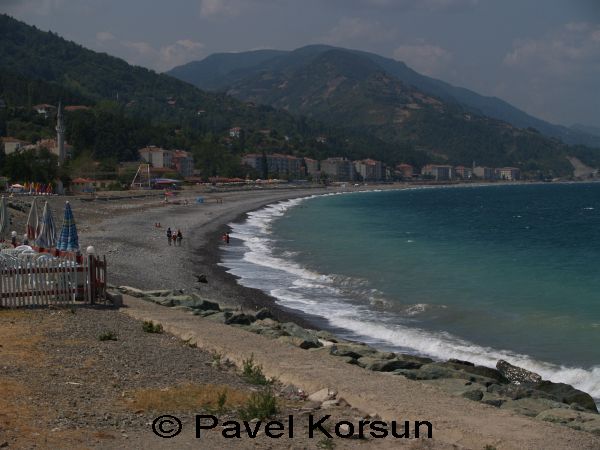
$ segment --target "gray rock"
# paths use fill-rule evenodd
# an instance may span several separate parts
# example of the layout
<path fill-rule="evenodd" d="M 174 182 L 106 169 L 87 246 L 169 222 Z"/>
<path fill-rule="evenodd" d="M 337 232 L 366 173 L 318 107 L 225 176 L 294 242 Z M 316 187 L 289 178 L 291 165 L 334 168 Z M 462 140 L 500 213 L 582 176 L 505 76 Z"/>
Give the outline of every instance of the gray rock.
<path fill-rule="evenodd" d="M 305 329 L 292 322 L 287 322 L 280 325 L 281 329 L 287 332 L 291 336 L 298 337 L 307 340 L 313 340 L 318 342 L 315 333 Z"/>
<path fill-rule="evenodd" d="M 106 294 L 107 300 L 112 303 L 113 306 L 119 307 L 123 306 L 123 298 L 122 294 L 117 292 L 111 291 L 107 291 Z"/>
<path fill-rule="evenodd" d="M 316 332 L 316 336 L 320 339 L 335 343 L 339 343 L 346 342 L 342 339 L 329 332 L 322 330 Z"/>
<path fill-rule="evenodd" d="M 355 343 L 345 343 L 341 344 L 336 344 L 330 347 L 330 354 L 337 356 L 349 356 L 355 359 L 358 359 L 362 357 L 376 357 L 376 355 L 382 353 L 365 344 Z M 392 359 L 394 356 L 394 354 L 390 354 Z"/>
<path fill-rule="evenodd" d="M 334 390 L 329 388 L 325 388 L 313 393 L 308 396 L 307 400 L 321 403 L 325 401 L 335 399 L 338 393 Z"/>
<path fill-rule="evenodd" d="M 305 349 L 317 348 L 321 346 L 317 339 L 313 338 L 314 339 L 304 339 L 299 337 L 293 336 L 282 336 L 277 338 L 278 341 L 286 343 L 300 348 Z"/>
<path fill-rule="evenodd" d="M 226 324 L 231 325 L 235 324 L 238 325 L 249 325 L 255 320 L 254 316 L 249 315 L 242 313 L 233 313 L 225 322 Z"/>
<path fill-rule="evenodd" d="M 261 309 L 257 311 L 254 315 L 256 319 L 256 320 L 273 319 L 274 317 L 271 312 L 271 311 L 266 308 L 261 308 Z"/>
<path fill-rule="evenodd" d="M 562 383 L 555 383 L 548 381 L 543 381 L 536 384 L 534 388 L 538 391 L 544 392 L 553 396 L 560 402 L 568 404 L 576 404 L 593 413 L 598 413 L 597 407 L 593 398 L 588 394 L 575 388 L 570 385 Z"/>
<path fill-rule="evenodd" d="M 469 362 L 452 359 L 444 363 L 440 364 L 450 367 L 454 369 L 463 371 L 468 373 L 493 379 L 500 383 L 509 383 L 509 380 L 499 371 L 495 369 L 483 366 L 477 366 L 474 364 Z"/>
<path fill-rule="evenodd" d="M 566 404 L 559 403 L 555 401 L 543 398 L 523 398 L 515 400 L 508 400 L 503 403 L 500 408 L 512 410 L 520 414 L 531 417 L 535 417 L 540 414 L 540 413 L 549 409 L 568 408 Z"/>
<path fill-rule="evenodd" d="M 442 363 L 430 363 L 422 366 L 417 370 L 413 370 L 415 378 L 413 379 L 418 379 L 427 380 L 449 378 L 456 378 L 479 383 L 486 386 L 496 383 L 496 380 L 489 378 L 466 372 L 462 370 L 457 370 L 446 366 Z"/>
<path fill-rule="evenodd" d="M 482 391 L 478 389 L 474 389 L 476 390 L 471 390 L 466 392 L 462 394 L 463 397 L 473 401 L 480 401 L 482 400 L 484 395 Z"/>
<path fill-rule="evenodd" d="M 192 294 L 190 299 L 185 305 L 198 310 L 214 310 L 219 311 L 221 306 L 217 303 L 203 298 L 196 294 Z"/>
<path fill-rule="evenodd" d="M 527 383 L 537 383 L 541 381 L 542 377 L 538 374 L 535 373 L 511 364 L 503 360 L 499 360 L 496 367 L 501 374 L 512 383 L 516 384 Z"/>
<path fill-rule="evenodd" d="M 422 364 L 411 361 L 407 361 L 402 359 L 380 359 L 367 356 L 359 358 L 357 363 L 359 366 L 371 371 L 390 372 L 400 369 L 418 369 Z"/>

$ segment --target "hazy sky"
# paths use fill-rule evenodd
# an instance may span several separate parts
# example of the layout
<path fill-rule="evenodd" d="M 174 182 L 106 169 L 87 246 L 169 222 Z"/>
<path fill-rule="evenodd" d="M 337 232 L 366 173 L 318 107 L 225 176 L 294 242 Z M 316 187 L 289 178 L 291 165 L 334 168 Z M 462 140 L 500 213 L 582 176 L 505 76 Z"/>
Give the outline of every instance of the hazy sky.
<path fill-rule="evenodd" d="M 498 96 L 534 115 L 552 122 L 568 125 L 579 122 L 600 127 L 600 1 L 594 0 L 181 0 L 159 1 L 137 0 L 0 0 L 0 10 L 44 30 L 52 30 L 87 47 L 121 57 L 129 62 L 162 71 L 192 60 L 200 59 L 212 53 L 266 48 L 291 49 L 314 43 L 325 43 L 370 51 L 401 60 L 420 72 L 484 94 Z"/>

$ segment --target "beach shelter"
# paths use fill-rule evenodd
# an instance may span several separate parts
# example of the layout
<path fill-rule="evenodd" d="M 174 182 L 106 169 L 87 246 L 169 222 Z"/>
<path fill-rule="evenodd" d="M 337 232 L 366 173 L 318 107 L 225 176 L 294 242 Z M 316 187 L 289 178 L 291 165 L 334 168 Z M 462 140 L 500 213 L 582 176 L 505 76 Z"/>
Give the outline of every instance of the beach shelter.
<path fill-rule="evenodd" d="M 8 231 L 10 224 L 10 220 L 7 206 L 5 197 L 3 196 L 0 200 L 0 241 L 4 240 L 8 235 L 9 231 Z"/>
<path fill-rule="evenodd" d="M 55 247 L 56 243 L 56 229 L 53 217 L 50 209 L 47 202 L 45 202 L 38 234 L 37 238 L 35 242 L 38 247 L 43 248 L 51 248 Z"/>
<path fill-rule="evenodd" d="M 78 235 L 70 204 L 67 200 L 65 204 L 64 217 L 62 228 L 57 243 L 56 248 L 61 251 L 75 252 L 79 250 Z"/>
<path fill-rule="evenodd" d="M 31 242 L 36 241 L 40 226 L 37 208 L 37 199 L 34 197 L 32 201 L 30 211 L 28 217 L 26 228 L 26 233 L 28 238 Z"/>

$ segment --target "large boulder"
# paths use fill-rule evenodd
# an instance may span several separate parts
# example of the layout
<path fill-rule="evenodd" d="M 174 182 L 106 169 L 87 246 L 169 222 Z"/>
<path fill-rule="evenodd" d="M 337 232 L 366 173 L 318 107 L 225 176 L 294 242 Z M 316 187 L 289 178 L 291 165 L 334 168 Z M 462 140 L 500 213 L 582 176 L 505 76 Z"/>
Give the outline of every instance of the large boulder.
<path fill-rule="evenodd" d="M 242 313 L 235 313 L 230 316 L 230 317 L 226 319 L 225 323 L 229 325 L 250 325 L 255 319 L 255 317 L 253 316 Z"/>
<path fill-rule="evenodd" d="M 599 413 L 594 399 L 590 395 L 573 387 L 570 385 L 563 383 L 555 383 L 548 381 L 543 381 L 535 385 L 535 390 L 547 393 L 553 396 L 560 402 L 565 403 L 570 405 L 577 404 L 589 411 L 595 413 Z"/>
<path fill-rule="evenodd" d="M 224 324 L 228 318 L 229 319 L 233 314 L 233 313 L 229 311 L 221 311 L 223 312 L 219 312 L 206 316 L 205 318 L 212 321 L 222 323 Z"/>
<path fill-rule="evenodd" d="M 485 386 L 489 386 L 497 382 L 495 380 L 490 378 L 469 373 L 446 366 L 442 363 L 430 363 L 422 365 L 419 369 L 403 369 L 395 370 L 394 373 L 415 380 L 433 380 L 449 378 L 455 378 L 473 382 L 479 383 Z"/>
<path fill-rule="evenodd" d="M 270 310 L 266 308 L 261 308 L 261 309 L 257 311 L 254 315 L 257 320 L 272 319 L 274 319 L 274 317 Z"/>
<path fill-rule="evenodd" d="M 507 379 L 513 384 L 530 383 L 538 383 L 543 379 L 540 375 L 517 366 L 515 366 L 503 360 L 499 360 L 496 365 L 497 370 Z"/>
<path fill-rule="evenodd" d="M 479 366 L 474 364 L 470 362 L 452 359 L 444 363 L 440 363 L 446 366 L 472 374 L 493 379 L 500 383 L 509 383 L 509 380 L 499 371 L 495 369 L 483 366 Z"/>
<path fill-rule="evenodd" d="M 422 364 L 401 359 L 382 359 L 366 356 L 358 359 L 357 365 L 371 371 L 390 372 L 400 369 L 417 369 L 422 366 Z"/>
<path fill-rule="evenodd" d="M 348 356 L 357 359 L 364 357 L 370 357 L 382 359 L 391 359 L 395 357 L 395 353 L 385 352 L 381 352 L 365 344 L 357 343 L 341 343 L 339 344 L 335 344 L 330 347 L 330 354 L 336 356 Z"/>
<path fill-rule="evenodd" d="M 317 340 L 316 333 L 305 329 L 294 323 L 290 322 L 280 324 L 281 329 L 288 333 L 291 336 L 297 337 L 308 340 Z"/>
<path fill-rule="evenodd" d="M 500 406 L 501 409 L 506 409 L 514 411 L 522 415 L 533 417 L 535 417 L 543 411 L 550 409 L 564 408 L 568 408 L 567 404 L 556 402 L 556 401 L 544 398 L 519 398 L 521 399 L 513 400 L 509 399 Z"/>

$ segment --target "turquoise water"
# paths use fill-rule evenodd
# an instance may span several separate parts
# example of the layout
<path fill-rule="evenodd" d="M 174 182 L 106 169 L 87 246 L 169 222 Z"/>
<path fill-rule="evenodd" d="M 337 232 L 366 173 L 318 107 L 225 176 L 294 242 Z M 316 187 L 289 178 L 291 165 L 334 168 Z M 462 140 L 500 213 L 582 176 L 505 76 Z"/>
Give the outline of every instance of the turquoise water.
<path fill-rule="evenodd" d="M 251 214 L 245 223 L 233 225 L 234 245 L 227 249 L 224 264 L 246 285 L 263 289 L 286 306 L 323 317 L 330 327 L 343 334 L 383 347 L 443 358 L 457 357 L 492 366 L 501 358 L 537 371 L 553 381 L 569 382 L 600 398 L 600 184 L 546 184 L 420 189 L 324 196 L 281 203 Z"/>

